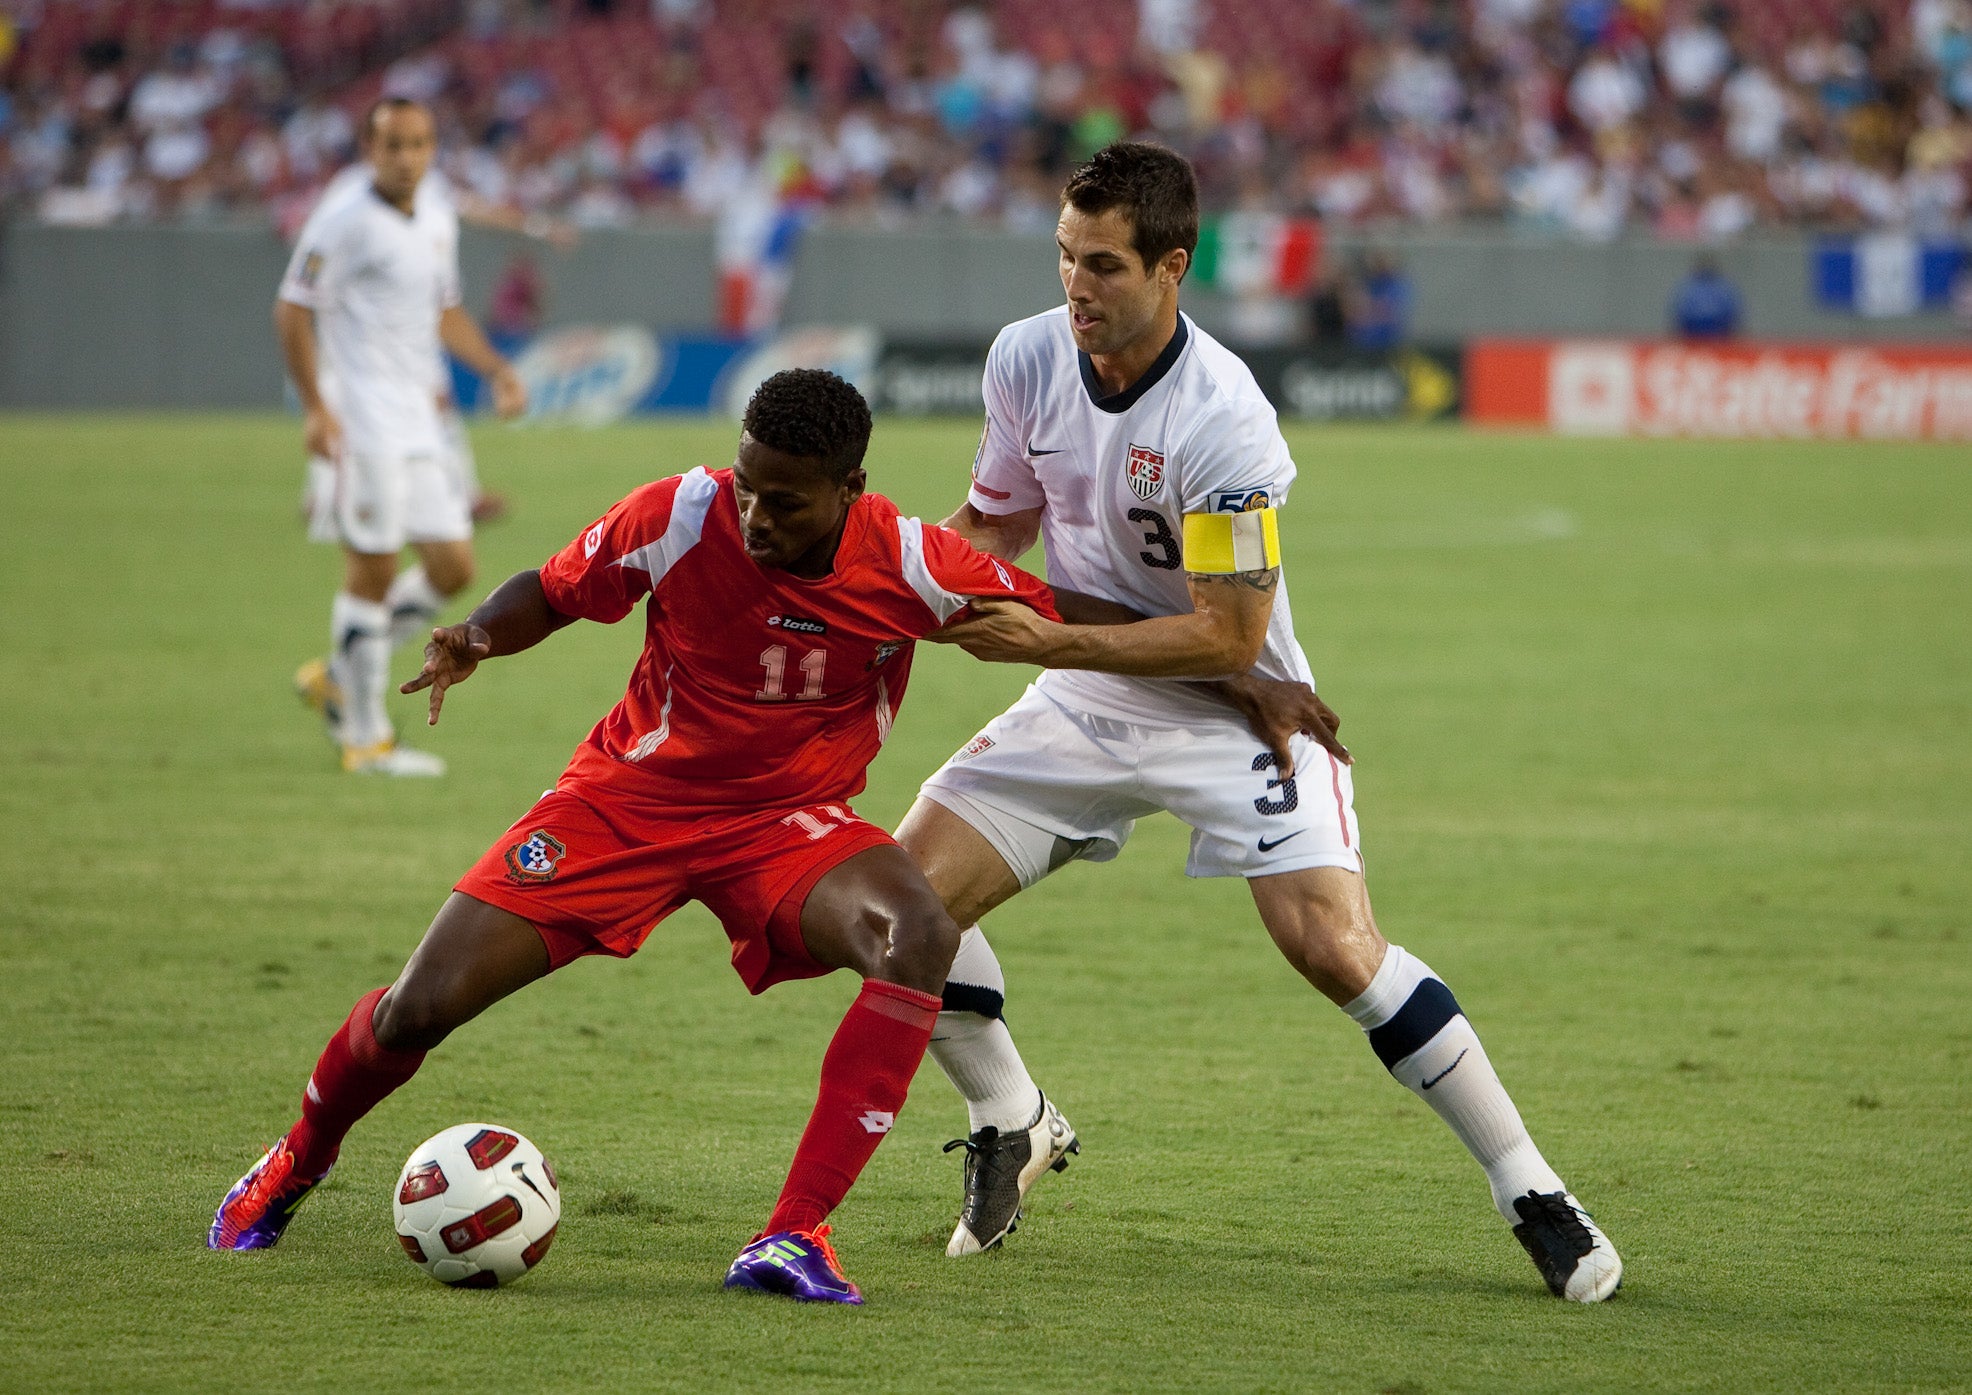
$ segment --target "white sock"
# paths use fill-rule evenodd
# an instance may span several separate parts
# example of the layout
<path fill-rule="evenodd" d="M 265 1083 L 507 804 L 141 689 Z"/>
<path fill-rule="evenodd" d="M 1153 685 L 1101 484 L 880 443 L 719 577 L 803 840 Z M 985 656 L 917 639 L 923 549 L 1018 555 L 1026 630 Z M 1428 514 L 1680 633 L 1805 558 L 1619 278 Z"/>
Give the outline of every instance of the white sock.
<path fill-rule="evenodd" d="M 392 647 L 415 644 L 421 647 L 427 640 L 446 599 L 431 583 L 421 564 L 398 573 L 389 589 L 383 604 L 389 613 L 389 633 Z"/>
<path fill-rule="evenodd" d="M 971 1132 L 991 1125 L 1005 1132 L 1030 1128 L 1040 1109 L 1041 1093 L 1031 1078 L 1001 1016 L 1004 999 L 1004 979 L 995 955 L 977 925 L 964 930 L 944 992 L 945 1008 L 938 1015 L 928 1049 L 932 1057 L 967 1101 Z"/>
<path fill-rule="evenodd" d="M 1486 1172 L 1496 1208 L 1509 1223 L 1520 1222 L 1512 1202 L 1532 1190 L 1546 1194 L 1566 1188 L 1535 1146 L 1477 1036 L 1448 989 L 1423 962 L 1392 944 L 1369 987 L 1343 1009 L 1369 1034 L 1371 1044 L 1394 1077 L 1431 1106 L 1461 1140 Z"/>
<path fill-rule="evenodd" d="M 391 647 L 389 610 L 386 605 L 360 599 L 346 592 L 338 592 L 332 606 L 330 673 L 343 689 L 344 701 L 340 738 L 345 746 L 368 747 L 390 740 L 394 734 L 385 709 L 385 693 Z"/>

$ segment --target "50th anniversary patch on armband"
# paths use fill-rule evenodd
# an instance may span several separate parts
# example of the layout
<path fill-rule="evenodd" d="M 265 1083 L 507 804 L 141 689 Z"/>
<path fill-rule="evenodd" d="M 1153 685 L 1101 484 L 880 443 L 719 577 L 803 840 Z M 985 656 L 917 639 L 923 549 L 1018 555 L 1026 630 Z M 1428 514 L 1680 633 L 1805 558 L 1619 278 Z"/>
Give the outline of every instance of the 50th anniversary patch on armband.
<path fill-rule="evenodd" d="M 1243 512 L 1221 512 L 1187 515 L 1184 520 L 1183 568 L 1195 575 L 1223 575 L 1271 569 L 1280 565 L 1276 510 L 1265 503 L 1265 493 L 1256 494 L 1258 504 Z"/>

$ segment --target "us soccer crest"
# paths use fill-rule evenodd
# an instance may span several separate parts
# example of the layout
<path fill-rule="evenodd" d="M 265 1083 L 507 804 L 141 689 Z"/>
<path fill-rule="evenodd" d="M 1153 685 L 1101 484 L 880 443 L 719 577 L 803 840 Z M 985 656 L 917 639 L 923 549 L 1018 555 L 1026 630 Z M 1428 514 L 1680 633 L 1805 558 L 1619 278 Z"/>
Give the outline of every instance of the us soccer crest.
<path fill-rule="evenodd" d="M 1126 469 L 1129 484 L 1137 497 L 1148 500 L 1154 496 L 1163 482 L 1165 471 L 1165 460 L 1163 454 L 1131 443 L 1128 449 Z"/>
<path fill-rule="evenodd" d="M 559 862 L 565 854 L 565 845 L 544 830 L 533 830 L 526 839 L 510 848 L 505 855 L 508 877 L 514 882 L 525 885 L 550 881 L 557 875 Z"/>

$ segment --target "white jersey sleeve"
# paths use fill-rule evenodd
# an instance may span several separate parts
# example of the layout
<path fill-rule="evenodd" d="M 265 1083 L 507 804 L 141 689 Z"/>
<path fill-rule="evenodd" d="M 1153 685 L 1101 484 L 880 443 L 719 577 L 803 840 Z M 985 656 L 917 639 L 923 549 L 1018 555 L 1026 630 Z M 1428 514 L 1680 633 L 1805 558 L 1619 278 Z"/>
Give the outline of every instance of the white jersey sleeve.
<path fill-rule="evenodd" d="M 325 301 L 327 288 L 335 277 L 343 272 L 350 255 L 348 247 L 350 220 L 339 216 L 346 203 L 324 199 L 312 212 L 301 230 L 278 292 L 280 300 L 317 311 Z"/>
<path fill-rule="evenodd" d="M 460 221 L 455 208 L 448 197 L 435 197 L 431 201 L 434 219 L 445 229 L 445 244 L 441 259 L 441 272 L 439 280 L 439 303 L 442 310 L 459 307 L 463 301 L 458 254 Z"/>
<path fill-rule="evenodd" d="M 1037 477 L 1023 437 L 1022 399 L 1005 330 L 996 339 L 988 355 L 982 382 L 986 411 L 984 427 L 974 463 L 968 501 L 981 513 L 1000 515 L 1040 508 L 1046 503 L 1046 493 Z"/>
<path fill-rule="evenodd" d="M 1296 472 L 1274 411 L 1267 402 L 1242 396 L 1222 399 L 1200 415 L 1174 457 L 1180 463 L 1179 500 L 1182 514 L 1237 513 L 1281 504 Z"/>

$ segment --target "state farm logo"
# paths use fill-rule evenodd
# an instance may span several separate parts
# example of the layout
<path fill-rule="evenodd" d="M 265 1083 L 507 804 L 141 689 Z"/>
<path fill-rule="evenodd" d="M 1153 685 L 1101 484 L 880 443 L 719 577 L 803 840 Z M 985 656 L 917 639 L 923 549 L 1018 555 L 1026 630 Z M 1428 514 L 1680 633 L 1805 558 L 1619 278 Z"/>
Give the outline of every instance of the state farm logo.
<path fill-rule="evenodd" d="M 1128 449 L 1126 471 L 1130 487 L 1138 497 L 1147 500 L 1153 497 L 1163 482 L 1165 462 L 1163 454 L 1131 443 Z"/>
<path fill-rule="evenodd" d="M 1625 433 L 1630 427 L 1635 398 L 1633 350 L 1626 344 L 1586 344 L 1567 347 L 1556 353 L 1550 371 L 1550 406 L 1552 423 L 1557 430 L 1579 434 L 1615 435 Z"/>

